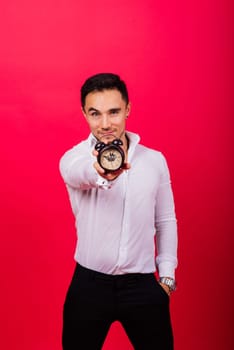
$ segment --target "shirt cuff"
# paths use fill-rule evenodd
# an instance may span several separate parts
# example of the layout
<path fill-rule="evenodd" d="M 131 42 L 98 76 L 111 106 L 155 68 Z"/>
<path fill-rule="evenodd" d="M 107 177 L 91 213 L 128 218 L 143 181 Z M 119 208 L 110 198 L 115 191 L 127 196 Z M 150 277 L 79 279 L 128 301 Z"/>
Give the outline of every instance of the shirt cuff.
<path fill-rule="evenodd" d="M 98 174 L 97 175 L 97 179 L 96 183 L 98 187 L 106 190 L 111 188 L 113 184 L 113 181 L 111 181 L 111 182 L 105 179 Z"/>
<path fill-rule="evenodd" d="M 169 262 L 163 262 L 159 264 L 158 265 L 158 269 L 159 277 L 169 277 L 174 279 L 175 277 L 175 268 L 173 264 Z"/>

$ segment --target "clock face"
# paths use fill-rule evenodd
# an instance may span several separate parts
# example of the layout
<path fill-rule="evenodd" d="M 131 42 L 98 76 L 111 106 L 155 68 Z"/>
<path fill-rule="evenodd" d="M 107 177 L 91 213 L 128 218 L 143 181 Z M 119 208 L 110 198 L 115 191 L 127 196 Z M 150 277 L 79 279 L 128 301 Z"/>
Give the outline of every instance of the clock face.
<path fill-rule="evenodd" d="M 117 147 L 109 146 L 110 147 L 106 147 L 100 152 L 99 157 L 99 162 L 102 168 L 103 168 L 108 171 L 115 171 L 119 169 L 123 165 L 124 159 L 124 154 L 122 150 L 123 149 L 118 149 Z"/>

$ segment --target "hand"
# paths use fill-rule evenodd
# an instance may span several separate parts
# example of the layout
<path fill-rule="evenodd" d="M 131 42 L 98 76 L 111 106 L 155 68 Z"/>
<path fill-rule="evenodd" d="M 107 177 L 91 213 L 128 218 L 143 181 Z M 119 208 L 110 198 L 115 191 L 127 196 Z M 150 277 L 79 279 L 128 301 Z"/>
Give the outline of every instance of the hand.
<path fill-rule="evenodd" d="M 165 291 L 168 295 L 169 297 L 171 293 L 169 287 L 165 284 L 159 282 L 159 283 L 161 286 Z"/>
<path fill-rule="evenodd" d="M 123 168 L 122 166 L 119 170 L 111 172 L 107 172 L 102 168 L 98 162 L 95 162 L 94 164 L 94 168 L 95 168 L 99 175 L 106 179 L 106 180 L 111 181 L 115 179 L 126 170 L 130 169 L 130 164 L 128 163 L 124 163 Z M 93 151 L 93 155 L 96 157 L 98 156 L 98 152 L 94 149 Z"/>

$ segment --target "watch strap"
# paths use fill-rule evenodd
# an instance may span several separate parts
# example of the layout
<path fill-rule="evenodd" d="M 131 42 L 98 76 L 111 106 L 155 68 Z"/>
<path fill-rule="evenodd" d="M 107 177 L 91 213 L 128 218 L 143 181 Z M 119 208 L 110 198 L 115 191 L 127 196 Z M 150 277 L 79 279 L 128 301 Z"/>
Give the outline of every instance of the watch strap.
<path fill-rule="evenodd" d="M 167 285 L 170 291 L 170 292 L 175 291 L 177 286 L 176 283 L 175 279 L 168 277 L 160 277 L 159 282 L 163 284 Z"/>

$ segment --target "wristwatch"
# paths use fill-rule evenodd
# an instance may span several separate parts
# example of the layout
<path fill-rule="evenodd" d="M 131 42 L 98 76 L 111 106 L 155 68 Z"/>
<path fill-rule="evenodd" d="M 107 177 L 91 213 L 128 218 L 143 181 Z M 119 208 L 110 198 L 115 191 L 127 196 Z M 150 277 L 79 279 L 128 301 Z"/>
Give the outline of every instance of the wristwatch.
<path fill-rule="evenodd" d="M 167 285 L 170 291 L 171 292 L 176 290 L 176 283 L 175 279 L 168 277 L 160 277 L 159 282 L 163 284 Z"/>

